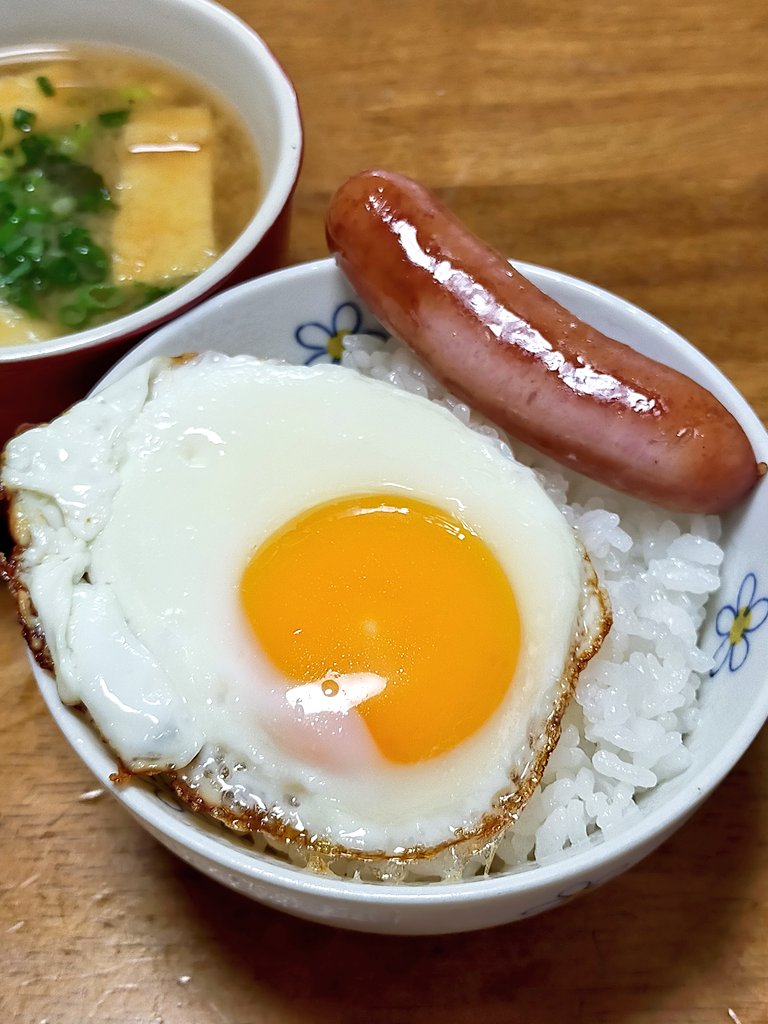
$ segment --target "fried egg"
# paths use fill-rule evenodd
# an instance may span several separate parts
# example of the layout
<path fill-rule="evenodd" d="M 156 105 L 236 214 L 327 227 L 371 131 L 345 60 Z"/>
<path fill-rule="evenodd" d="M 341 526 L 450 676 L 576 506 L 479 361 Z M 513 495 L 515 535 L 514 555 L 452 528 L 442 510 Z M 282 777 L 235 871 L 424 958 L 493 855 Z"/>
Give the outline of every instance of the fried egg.
<path fill-rule="evenodd" d="M 605 600 L 584 551 L 531 470 L 515 461 L 506 447 L 467 428 L 441 406 L 337 366 L 297 367 L 249 357 L 208 354 L 180 359 L 155 358 L 45 427 L 31 429 L 8 444 L 1 479 L 11 503 L 17 584 L 31 600 L 64 703 L 83 704 L 124 767 L 131 773 L 165 773 L 183 799 L 239 830 L 255 830 L 330 857 L 413 859 L 462 843 L 485 843 L 512 822 L 542 774 L 578 673 L 598 647 L 609 623 Z"/>

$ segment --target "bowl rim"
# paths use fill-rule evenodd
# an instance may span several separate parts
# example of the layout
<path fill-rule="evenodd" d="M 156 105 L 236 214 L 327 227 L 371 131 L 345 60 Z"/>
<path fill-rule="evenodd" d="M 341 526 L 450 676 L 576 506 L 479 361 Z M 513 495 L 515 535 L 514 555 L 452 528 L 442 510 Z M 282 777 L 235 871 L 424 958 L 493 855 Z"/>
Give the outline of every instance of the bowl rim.
<path fill-rule="evenodd" d="M 130 338 L 149 330 L 203 298 L 224 281 L 246 260 L 277 220 L 295 189 L 302 163 L 304 142 L 300 106 L 294 86 L 283 67 L 261 36 L 245 21 L 213 0 L 163 0 L 182 9 L 189 8 L 201 16 L 215 20 L 245 41 L 262 67 L 277 107 L 281 133 L 278 158 L 270 187 L 265 192 L 252 216 L 235 240 L 204 270 L 166 296 L 137 311 L 95 327 L 49 340 L 0 347 L 0 363 L 21 363 L 58 356 Z M 190 66 L 185 70 L 199 78 L 199 74 Z M 153 50 L 142 51 L 151 57 Z"/>
<path fill-rule="evenodd" d="M 109 775 L 114 769 L 114 759 L 86 719 L 60 701 L 53 676 L 39 667 L 30 656 L 33 672 L 49 711 L 76 752 L 106 788 L 144 824 L 176 846 L 185 848 L 206 862 L 224 868 L 254 882 L 296 894 L 321 897 L 337 905 L 365 905 L 394 908 L 427 908 L 450 903 L 458 907 L 476 906 L 502 898 L 549 893 L 561 886 L 582 882 L 602 873 L 604 879 L 631 865 L 686 819 L 728 774 L 752 742 L 768 716 L 768 675 L 755 703 L 726 743 L 689 779 L 685 780 L 668 798 L 639 815 L 618 833 L 606 836 L 555 860 L 497 874 L 452 882 L 367 883 L 343 877 L 321 876 L 231 843 L 225 831 L 219 836 L 181 823 L 195 820 L 164 803 L 140 786 L 111 785 Z M 694 366 L 728 395 L 727 405 L 737 416 L 762 456 L 768 458 L 768 433 L 745 399 L 714 364 L 675 331 L 643 309 L 594 284 L 550 268 L 514 261 L 515 266 L 546 291 L 547 284 L 563 284 L 584 293 L 605 307 L 623 310 L 671 344 L 680 345 Z M 152 355 L 168 336 L 180 333 L 194 320 L 227 311 L 226 307 L 253 293 L 268 292 L 274 282 L 340 273 L 332 258 L 326 258 L 278 270 L 223 292 L 154 332 L 119 361 L 93 390 L 94 394 Z"/>

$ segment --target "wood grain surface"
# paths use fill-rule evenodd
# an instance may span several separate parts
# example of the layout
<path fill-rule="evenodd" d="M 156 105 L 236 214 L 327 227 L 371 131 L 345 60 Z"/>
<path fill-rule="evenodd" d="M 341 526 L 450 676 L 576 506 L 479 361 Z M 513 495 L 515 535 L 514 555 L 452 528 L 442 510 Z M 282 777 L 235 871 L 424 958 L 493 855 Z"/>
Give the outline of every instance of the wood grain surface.
<path fill-rule="evenodd" d="M 731 377 L 764 419 L 768 416 L 766 242 L 768 202 L 768 9 L 763 0 L 580 0 L 388 0 L 232 0 L 230 6 L 264 36 L 293 78 L 303 107 L 307 152 L 296 196 L 290 263 L 325 255 L 323 216 L 329 195 L 349 173 L 376 164 L 404 171 L 434 187 L 482 236 L 513 257 L 551 266 L 598 283 L 652 311 L 694 342 Z M 495 930 L 446 938 L 398 939 L 356 935 L 310 925 L 250 903 L 198 875 L 167 853 L 123 813 L 108 795 L 85 799 L 95 784 L 46 714 L 32 680 L 8 595 L 0 596 L 0 813 L 0 1008 L 4 1020 L 32 1024 L 292 1024 L 370 1021 L 374 1024 L 499 1022 L 608 1024 L 763 1024 L 768 1020 L 768 735 L 764 732 L 725 783 L 685 827 L 645 862 L 607 886 L 551 914 Z"/>

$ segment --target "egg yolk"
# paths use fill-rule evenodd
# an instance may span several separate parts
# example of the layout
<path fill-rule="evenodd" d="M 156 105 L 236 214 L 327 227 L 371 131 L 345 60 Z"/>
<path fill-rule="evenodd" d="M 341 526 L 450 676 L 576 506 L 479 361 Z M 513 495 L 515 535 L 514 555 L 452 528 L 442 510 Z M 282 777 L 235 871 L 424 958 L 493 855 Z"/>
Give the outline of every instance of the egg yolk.
<path fill-rule="evenodd" d="M 253 555 L 242 578 L 240 591 L 243 608 L 259 645 L 277 669 L 293 683 L 319 683 L 328 698 L 335 696 L 348 673 L 371 673 L 383 680 L 380 690 L 355 706 L 384 757 L 396 763 L 413 763 L 441 754 L 475 733 L 498 708 L 513 679 L 519 652 L 520 626 L 514 595 L 506 576 L 486 543 L 451 514 L 418 499 L 379 495 L 348 498 L 317 506 L 299 515 L 272 535 Z"/>

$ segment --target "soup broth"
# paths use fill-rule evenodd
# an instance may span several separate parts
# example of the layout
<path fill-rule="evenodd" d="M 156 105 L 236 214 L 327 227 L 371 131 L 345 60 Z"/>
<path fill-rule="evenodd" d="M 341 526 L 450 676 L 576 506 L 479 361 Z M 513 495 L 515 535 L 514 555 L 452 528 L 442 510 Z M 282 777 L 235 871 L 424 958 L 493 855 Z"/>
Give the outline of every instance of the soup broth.
<path fill-rule="evenodd" d="M 146 306 L 204 270 L 239 235 L 257 208 L 260 178 L 257 155 L 245 125 L 229 104 L 195 79 L 157 60 L 125 50 L 79 46 L 0 55 L 0 346 L 55 337 L 91 327 Z"/>

